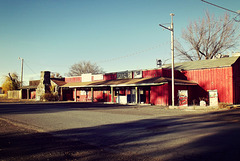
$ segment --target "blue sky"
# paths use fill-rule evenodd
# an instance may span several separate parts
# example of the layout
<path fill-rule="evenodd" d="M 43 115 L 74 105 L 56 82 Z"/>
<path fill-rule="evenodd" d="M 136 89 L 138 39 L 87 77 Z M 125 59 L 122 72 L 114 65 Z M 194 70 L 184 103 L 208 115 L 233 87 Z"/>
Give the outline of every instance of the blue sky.
<path fill-rule="evenodd" d="M 170 13 L 175 13 L 174 19 L 175 39 L 181 40 L 181 32 L 190 22 L 203 17 L 206 11 L 219 16 L 224 15 L 225 11 L 205 3 L 200 0 L 174 0 L 170 1 L 158 0 L 0 0 L 0 49 L 1 59 L 0 78 L 10 72 L 16 72 L 20 75 L 21 62 L 18 57 L 24 58 L 24 79 L 26 85 L 29 79 L 39 79 L 40 71 L 47 70 L 54 72 L 58 72 L 63 76 L 68 72 L 71 65 L 80 61 L 85 60 L 96 63 L 103 68 L 105 72 L 112 72 L 139 69 L 147 69 L 156 67 L 156 59 L 167 60 L 171 58 L 170 43 L 170 32 L 161 28 L 158 24 L 164 24 L 168 26 L 171 20 Z M 240 1 L 232 0 L 210 0 L 208 1 L 225 7 L 235 11 L 240 10 Z M 239 45 L 234 51 L 240 51 Z M 236 15 L 230 13 L 231 18 Z"/>

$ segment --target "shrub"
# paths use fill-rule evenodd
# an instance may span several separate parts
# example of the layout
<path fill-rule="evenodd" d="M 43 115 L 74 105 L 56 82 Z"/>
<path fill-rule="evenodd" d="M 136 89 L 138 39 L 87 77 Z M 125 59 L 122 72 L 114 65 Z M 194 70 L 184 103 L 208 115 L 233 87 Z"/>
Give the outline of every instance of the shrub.
<path fill-rule="evenodd" d="M 231 104 L 222 102 L 221 101 L 218 105 L 219 109 L 230 108 L 231 108 Z"/>
<path fill-rule="evenodd" d="M 46 93 L 42 95 L 42 100 L 45 101 L 58 101 L 59 99 L 58 100 L 58 95 L 56 94 L 50 93 Z"/>

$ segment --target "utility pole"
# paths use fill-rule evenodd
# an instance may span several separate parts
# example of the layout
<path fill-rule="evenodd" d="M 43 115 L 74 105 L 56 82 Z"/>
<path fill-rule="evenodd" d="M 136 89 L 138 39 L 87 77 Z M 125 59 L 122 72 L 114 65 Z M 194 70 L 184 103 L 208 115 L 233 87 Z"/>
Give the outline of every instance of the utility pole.
<path fill-rule="evenodd" d="M 169 27 L 167 27 L 163 25 L 159 24 L 159 26 L 160 26 L 170 31 L 171 31 L 171 48 L 172 64 L 172 106 L 175 106 L 174 99 L 174 31 L 173 22 L 173 18 L 174 14 L 172 13 L 170 14 L 171 18 L 171 26 Z"/>
<path fill-rule="evenodd" d="M 19 58 L 21 61 L 21 80 L 20 85 L 22 88 L 23 84 L 23 63 L 24 59 L 19 57 Z"/>

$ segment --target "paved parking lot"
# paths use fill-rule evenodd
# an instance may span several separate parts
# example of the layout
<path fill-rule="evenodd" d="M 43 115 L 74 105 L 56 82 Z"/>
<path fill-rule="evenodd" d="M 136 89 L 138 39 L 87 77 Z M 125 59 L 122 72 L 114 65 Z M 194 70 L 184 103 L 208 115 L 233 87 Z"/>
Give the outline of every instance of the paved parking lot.
<path fill-rule="evenodd" d="M 17 124 L 43 132 L 49 133 L 55 136 L 72 141 L 85 143 L 115 153 L 127 154 L 133 156 L 147 158 L 151 160 L 240 160 L 240 152 L 239 148 L 240 142 L 239 136 L 240 136 L 240 110 L 223 110 L 205 111 L 199 110 L 195 111 L 173 110 L 168 110 L 164 107 L 152 106 L 126 106 L 106 104 L 76 103 L 45 103 L 39 104 L 32 103 L 28 104 L 0 104 L 0 117 L 6 119 L 17 122 Z"/>

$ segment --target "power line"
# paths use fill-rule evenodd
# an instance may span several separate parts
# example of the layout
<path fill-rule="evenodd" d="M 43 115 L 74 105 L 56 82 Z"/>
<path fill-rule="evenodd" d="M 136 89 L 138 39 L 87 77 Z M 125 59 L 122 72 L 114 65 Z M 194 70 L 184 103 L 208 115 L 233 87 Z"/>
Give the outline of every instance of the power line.
<path fill-rule="evenodd" d="M 121 59 L 127 58 L 133 56 L 141 54 L 154 49 L 158 48 L 167 43 L 169 42 L 165 42 L 165 43 L 154 46 L 140 51 L 136 52 L 126 55 L 118 57 L 107 59 L 100 61 L 95 62 L 98 63 L 103 63 L 107 62 L 114 61 Z"/>
<path fill-rule="evenodd" d="M 211 5 L 222 9 L 228 11 L 239 15 L 240 13 L 237 12 L 226 8 L 220 6 L 206 1 L 205 0 L 201 0 L 201 1 Z"/>
<path fill-rule="evenodd" d="M 24 62 L 24 64 L 35 74 L 37 73 L 35 72 L 34 72 L 30 66 L 26 63 L 26 59 Z"/>

